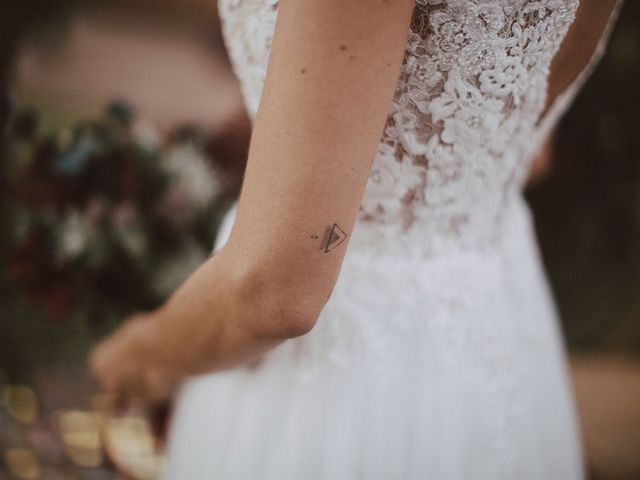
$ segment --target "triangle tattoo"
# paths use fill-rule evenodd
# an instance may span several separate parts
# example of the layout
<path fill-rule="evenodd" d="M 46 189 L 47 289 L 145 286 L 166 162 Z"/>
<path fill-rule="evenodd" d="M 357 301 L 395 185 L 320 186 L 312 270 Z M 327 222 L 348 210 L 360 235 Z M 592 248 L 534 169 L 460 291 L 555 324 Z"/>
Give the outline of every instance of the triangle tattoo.
<path fill-rule="evenodd" d="M 326 253 L 334 249 L 342 243 L 348 235 L 335 223 L 331 227 L 327 227 L 321 248 L 323 248 L 325 253 Z"/>

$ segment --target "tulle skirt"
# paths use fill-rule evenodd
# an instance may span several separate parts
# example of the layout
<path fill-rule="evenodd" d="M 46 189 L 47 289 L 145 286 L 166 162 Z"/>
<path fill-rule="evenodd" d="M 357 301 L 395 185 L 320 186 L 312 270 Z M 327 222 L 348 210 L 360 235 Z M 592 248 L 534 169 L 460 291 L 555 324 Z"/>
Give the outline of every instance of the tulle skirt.
<path fill-rule="evenodd" d="M 259 365 L 189 378 L 179 389 L 167 443 L 168 465 L 164 480 L 425 480 L 492 479 L 580 480 L 584 478 L 582 454 L 564 347 L 555 309 L 542 269 L 528 209 L 520 199 L 511 210 L 499 248 L 417 259 L 412 256 L 372 254 L 356 240 L 349 248 L 334 292 L 311 333 L 285 342 L 265 355 Z M 234 216 L 233 209 L 224 220 L 217 246 L 225 242 Z"/>

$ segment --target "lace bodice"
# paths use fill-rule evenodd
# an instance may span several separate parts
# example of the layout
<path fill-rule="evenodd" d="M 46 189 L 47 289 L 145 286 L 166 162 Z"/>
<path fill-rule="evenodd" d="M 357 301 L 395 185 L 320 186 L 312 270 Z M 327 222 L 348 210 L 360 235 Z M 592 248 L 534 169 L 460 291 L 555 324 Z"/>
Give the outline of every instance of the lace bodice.
<path fill-rule="evenodd" d="M 367 229 L 367 235 L 384 239 L 417 236 L 422 248 L 431 252 L 444 249 L 490 245 L 499 229 L 502 214 L 513 195 L 519 195 L 529 164 L 545 136 L 571 100 L 573 89 L 560 96 L 544 115 L 551 62 L 575 16 L 579 0 L 416 0 L 400 75 L 360 208 L 358 227 Z M 263 85 L 277 10 L 277 0 L 219 0 L 223 32 L 234 70 L 239 79 L 249 114 L 255 118 Z"/>
<path fill-rule="evenodd" d="M 549 103 L 547 95 L 550 65 L 576 14 L 579 0 L 416 0 L 402 65 L 362 202 L 335 287 L 311 332 L 287 341 L 265 354 L 257 367 L 207 375 L 186 383 L 177 403 L 172 442 L 172 478 L 198 479 L 215 474 L 224 479 L 391 479 L 583 479 L 558 319 L 539 256 L 530 213 L 520 193 L 530 162 L 602 53 L 605 41 L 572 85 Z M 265 78 L 279 0 L 218 0 L 224 38 L 250 117 L 255 118 Z M 235 216 L 233 207 L 222 220 L 215 251 L 229 239 Z"/>

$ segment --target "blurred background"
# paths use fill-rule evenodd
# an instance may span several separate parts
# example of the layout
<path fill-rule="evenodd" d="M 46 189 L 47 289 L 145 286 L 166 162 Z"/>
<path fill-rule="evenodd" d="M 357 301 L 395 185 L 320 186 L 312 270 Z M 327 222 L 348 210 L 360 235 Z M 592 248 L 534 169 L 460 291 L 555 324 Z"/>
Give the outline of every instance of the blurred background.
<path fill-rule="evenodd" d="M 97 339 L 114 329 L 128 313 L 156 306 L 209 254 L 221 216 L 238 192 L 251 129 L 223 46 L 214 0 L 137 0 L 101 2 L 86 0 L 7 0 L 0 8 L 0 89 L 0 125 L 4 133 L 0 173 L 0 479 L 155 479 L 163 469 L 163 432 L 167 411 L 135 411 L 113 418 L 86 371 L 86 355 Z M 640 479 L 640 91 L 640 3 L 627 0 L 612 36 L 608 51 L 562 123 L 532 175 L 527 195 L 534 211 L 542 252 L 563 321 L 591 479 Z"/>

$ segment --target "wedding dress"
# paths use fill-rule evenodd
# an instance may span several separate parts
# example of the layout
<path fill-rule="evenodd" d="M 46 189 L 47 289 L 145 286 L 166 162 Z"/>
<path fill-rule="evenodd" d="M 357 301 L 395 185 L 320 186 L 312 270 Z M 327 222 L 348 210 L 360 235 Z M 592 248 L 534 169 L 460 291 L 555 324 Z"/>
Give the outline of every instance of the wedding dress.
<path fill-rule="evenodd" d="M 521 192 L 533 156 L 570 103 L 601 54 L 610 24 L 589 64 L 572 84 L 545 109 L 550 64 L 576 14 L 579 0 L 416 0 L 400 76 L 337 284 L 315 327 L 308 335 L 288 340 L 268 353 L 256 368 L 245 367 L 187 379 L 179 390 L 169 431 L 167 480 L 407 480 L 506 479 L 567 480 L 584 478 L 582 453 L 561 332 L 534 235 L 531 216 Z M 218 0 L 224 39 L 251 118 L 256 118 L 277 11 L 277 0 Z M 236 207 L 225 216 L 215 250 L 227 241 Z"/>

